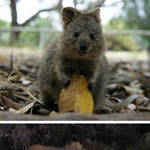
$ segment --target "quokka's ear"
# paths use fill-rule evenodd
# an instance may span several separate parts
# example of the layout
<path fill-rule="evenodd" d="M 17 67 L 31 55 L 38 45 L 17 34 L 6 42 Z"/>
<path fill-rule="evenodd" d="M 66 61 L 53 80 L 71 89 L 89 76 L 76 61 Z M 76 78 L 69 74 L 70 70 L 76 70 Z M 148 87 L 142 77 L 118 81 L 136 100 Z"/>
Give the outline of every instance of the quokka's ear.
<path fill-rule="evenodd" d="M 89 13 L 90 16 L 94 18 L 97 23 L 101 22 L 100 21 L 100 10 L 101 9 L 97 8 L 96 9 L 90 12 Z"/>
<path fill-rule="evenodd" d="M 62 14 L 62 18 L 64 23 L 64 27 L 66 27 L 72 20 L 73 22 L 73 20 L 79 13 L 75 8 L 71 7 L 65 7 L 64 9 L 63 7 Z"/>

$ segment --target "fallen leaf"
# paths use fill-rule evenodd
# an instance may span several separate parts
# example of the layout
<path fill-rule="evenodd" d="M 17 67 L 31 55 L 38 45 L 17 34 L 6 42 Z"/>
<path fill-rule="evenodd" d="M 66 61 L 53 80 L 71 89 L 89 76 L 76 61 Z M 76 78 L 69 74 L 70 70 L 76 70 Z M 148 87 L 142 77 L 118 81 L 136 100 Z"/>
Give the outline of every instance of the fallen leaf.
<path fill-rule="evenodd" d="M 3 107 L 11 108 L 9 107 L 11 107 L 17 110 L 21 108 L 22 108 L 21 104 L 14 102 L 10 99 L 5 96 L 1 96 L 0 103 Z"/>
<path fill-rule="evenodd" d="M 34 101 L 32 102 L 31 102 L 17 111 L 15 112 L 14 110 L 14 113 L 19 114 L 24 114 L 30 109 L 34 106 L 35 101 Z"/>
<path fill-rule="evenodd" d="M 24 78 L 21 78 L 21 79 L 23 85 L 27 85 L 31 84 L 31 81 Z"/>
<path fill-rule="evenodd" d="M 81 76 L 76 75 L 74 77 L 73 75 L 72 81 L 69 87 L 66 88 L 62 90 L 58 103 L 59 112 L 61 113 L 70 112 L 90 113 L 94 112 L 93 111 L 93 100 L 91 92 L 89 91 L 87 87 L 88 85 L 87 81 L 85 77 L 80 75 Z"/>
<path fill-rule="evenodd" d="M 144 91 L 138 88 L 135 88 L 127 86 L 124 86 L 125 89 L 129 95 L 138 94 L 142 94 L 143 92 Z"/>
<path fill-rule="evenodd" d="M 141 106 L 139 105 L 146 106 L 149 102 L 148 98 L 140 96 L 136 98 L 135 102 L 134 102 L 136 106 Z"/>
<path fill-rule="evenodd" d="M 150 107 L 147 107 L 137 106 L 137 110 L 141 112 L 150 112 Z"/>
<path fill-rule="evenodd" d="M 129 105 L 130 104 L 134 101 L 135 101 L 135 99 L 139 96 L 137 95 L 132 95 L 130 96 L 124 100 L 120 103 L 117 104 L 117 109 L 120 109 Z"/>
<path fill-rule="evenodd" d="M 133 111 L 133 110 L 137 109 L 136 108 L 135 104 L 130 104 L 125 108 L 127 108 Z"/>
<path fill-rule="evenodd" d="M 53 111 L 48 115 L 57 115 L 58 113 L 59 112 Z"/>

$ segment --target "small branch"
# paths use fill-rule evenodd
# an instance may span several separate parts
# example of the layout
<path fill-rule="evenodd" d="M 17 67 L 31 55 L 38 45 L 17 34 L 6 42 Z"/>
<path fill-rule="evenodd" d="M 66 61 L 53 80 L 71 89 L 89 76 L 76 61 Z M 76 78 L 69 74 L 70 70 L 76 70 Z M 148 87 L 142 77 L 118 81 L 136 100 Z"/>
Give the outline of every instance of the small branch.
<path fill-rule="evenodd" d="M 25 26 L 30 22 L 36 18 L 41 12 L 51 11 L 56 9 L 56 7 L 52 8 L 39 10 L 38 12 L 37 12 L 23 23 L 19 25 L 21 26 Z"/>
<path fill-rule="evenodd" d="M 118 5 L 120 3 L 122 3 L 122 1 L 119 1 L 115 2 L 109 5 L 104 5 L 101 7 L 112 7 Z"/>
<path fill-rule="evenodd" d="M 38 11 L 32 16 L 23 23 L 19 25 L 21 26 L 25 26 L 30 22 L 36 18 L 41 12 L 46 12 L 54 10 L 58 10 L 60 12 L 62 8 L 62 0 L 58 0 L 60 1 L 58 3 L 55 7 L 46 9 L 42 9 Z"/>

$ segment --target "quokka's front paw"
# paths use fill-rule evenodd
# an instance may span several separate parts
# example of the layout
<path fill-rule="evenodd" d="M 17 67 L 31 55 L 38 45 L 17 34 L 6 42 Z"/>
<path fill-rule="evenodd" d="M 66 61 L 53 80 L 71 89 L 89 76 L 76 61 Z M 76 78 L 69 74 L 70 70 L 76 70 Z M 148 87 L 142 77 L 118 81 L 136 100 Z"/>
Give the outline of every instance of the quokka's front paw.
<path fill-rule="evenodd" d="M 63 87 L 65 88 L 69 86 L 71 82 L 71 79 L 69 78 L 63 78 L 62 81 Z"/>
<path fill-rule="evenodd" d="M 89 91 L 93 91 L 95 87 L 95 86 L 94 82 L 90 82 L 89 81 L 88 86 Z"/>

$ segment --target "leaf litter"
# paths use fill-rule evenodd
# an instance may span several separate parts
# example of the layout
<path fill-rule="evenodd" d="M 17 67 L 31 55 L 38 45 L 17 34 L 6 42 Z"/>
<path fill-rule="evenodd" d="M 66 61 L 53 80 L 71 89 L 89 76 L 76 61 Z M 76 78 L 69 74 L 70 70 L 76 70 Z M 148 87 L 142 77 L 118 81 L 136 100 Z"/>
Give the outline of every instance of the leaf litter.
<path fill-rule="evenodd" d="M 16 51 L 10 54 L 11 53 L 7 51 L 0 54 L 0 111 L 8 111 L 12 113 L 21 114 L 31 114 L 49 115 L 51 112 L 43 108 L 42 104 L 39 99 L 39 95 L 38 74 L 40 63 L 41 56 L 38 52 L 26 53 Z M 150 71 L 146 62 L 142 61 L 120 61 L 116 62 L 110 63 L 110 71 L 109 69 L 110 78 L 109 83 L 106 90 L 106 98 L 109 103 L 108 106 L 102 107 L 102 113 L 115 112 L 121 113 L 132 112 L 150 112 Z M 54 108 L 57 106 L 53 106 L 53 110 L 51 114 L 58 114 L 54 112 L 59 108 Z"/>

